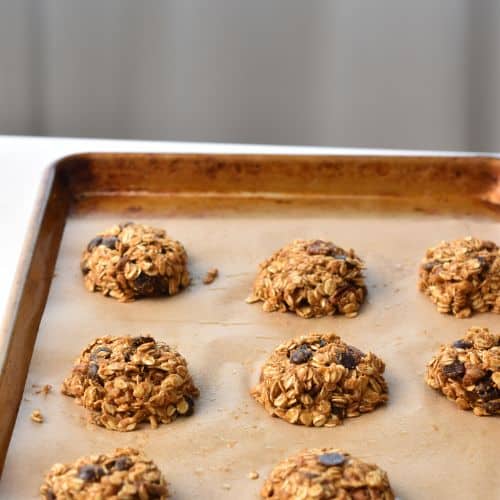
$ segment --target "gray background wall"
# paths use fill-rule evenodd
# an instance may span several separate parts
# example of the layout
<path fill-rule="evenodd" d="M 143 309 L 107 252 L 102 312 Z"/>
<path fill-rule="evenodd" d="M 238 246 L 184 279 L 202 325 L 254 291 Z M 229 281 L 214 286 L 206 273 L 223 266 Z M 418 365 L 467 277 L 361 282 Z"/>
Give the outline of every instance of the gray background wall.
<path fill-rule="evenodd" d="M 180 0 L 176 1 L 98 0 L 0 0 L 0 134 L 21 134 L 294 144 L 499 151 L 500 143 L 500 1 L 490 0 L 407 0 L 337 0 L 325 1 L 281 0 Z"/>

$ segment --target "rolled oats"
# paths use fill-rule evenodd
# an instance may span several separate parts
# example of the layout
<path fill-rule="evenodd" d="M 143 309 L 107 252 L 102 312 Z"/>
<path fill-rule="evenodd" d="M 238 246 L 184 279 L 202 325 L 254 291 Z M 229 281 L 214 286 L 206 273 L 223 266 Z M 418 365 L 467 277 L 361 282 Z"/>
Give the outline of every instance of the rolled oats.
<path fill-rule="evenodd" d="M 76 398 L 77 403 L 90 410 L 93 422 L 108 429 L 122 431 L 133 431 L 141 422 L 149 422 L 154 429 L 163 423 L 170 423 L 178 416 L 189 416 L 193 411 L 194 403 L 193 399 L 200 394 L 189 373 L 185 359 L 177 352 L 164 343 L 156 342 L 151 336 L 129 337 L 115 337 L 107 336 L 95 339 L 81 354 L 76 360 L 71 375 L 65 379 L 62 388 L 63 394 Z"/>
<path fill-rule="evenodd" d="M 168 486 L 163 476 L 155 464 L 135 449 L 129 448 L 123 448 L 107 454 L 94 455 L 80 458 L 73 463 L 67 464 L 55 464 L 49 472 L 40 488 L 40 498 L 44 500 L 95 500 L 112 499 L 162 500 L 169 497 Z"/>
<path fill-rule="evenodd" d="M 500 315 L 500 249 L 495 243 L 470 237 L 458 240 L 441 242 L 438 246 L 428 249 L 419 269 L 419 287 L 436 305 L 439 312 L 452 314 L 457 317 L 462 318 L 469 317 L 475 312 L 492 312 Z"/>
<path fill-rule="evenodd" d="M 371 411 L 388 400 L 387 385 L 383 377 L 385 366 L 382 360 L 371 353 L 365 354 L 358 349 L 345 343 L 334 333 L 326 334 L 311 333 L 284 343 L 277 347 L 262 368 L 259 382 L 251 391 L 252 396 L 265 407 L 268 413 L 294 424 L 319 427 L 340 425 L 345 417 L 355 417 Z"/>
<path fill-rule="evenodd" d="M 278 251 L 260 265 L 260 270 L 254 283 L 252 295 L 246 299 L 248 303 L 263 301 L 263 311 L 292 311 L 303 318 L 319 317 L 338 313 L 351 317 L 355 317 L 366 296 L 366 289 L 362 273 L 363 263 L 352 250 L 346 251 L 330 242 L 319 240 L 296 240 Z"/>
<path fill-rule="evenodd" d="M 464 338 L 458 340 L 450 345 L 442 345 L 439 351 L 428 364 L 425 379 L 428 385 L 434 389 L 441 391 L 448 399 L 455 402 L 460 409 L 471 410 L 477 416 L 500 415 L 500 335 L 490 333 L 488 328 L 472 327 L 467 332 Z"/>
<path fill-rule="evenodd" d="M 187 267 L 187 255 L 181 243 L 168 237 L 164 230 L 140 224 L 127 223 L 123 225 L 116 225 L 92 239 L 82 254 L 81 267 L 86 288 L 92 292 L 97 291 L 123 302 L 142 296 L 174 295 L 189 284 L 190 279 Z"/>
<path fill-rule="evenodd" d="M 35 394 L 42 394 L 45 396 L 49 394 L 52 390 L 52 385 L 48 384 L 46 384 L 40 387 L 40 386 L 34 384 L 33 387 L 35 390 Z"/>
<path fill-rule="evenodd" d="M 206 284 L 210 284 L 215 281 L 215 280 L 218 276 L 218 269 L 216 268 L 211 268 L 206 274 L 203 279 L 203 283 Z"/>
<path fill-rule="evenodd" d="M 337 449 L 321 448 L 307 450 L 281 461 L 273 470 L 261 490 L 261 497 L 282 500 L 393 500 L 394 497 L 387 474 L 376 465 L 365 462 Z"/>
<path fill-rule="evenodd" d="M 44 422 L 44 418 L 40 410 L 37 409 L 32 412 L 31 417 L 30 417 L 33 422 L 38 423 L 42 423 Z"/>

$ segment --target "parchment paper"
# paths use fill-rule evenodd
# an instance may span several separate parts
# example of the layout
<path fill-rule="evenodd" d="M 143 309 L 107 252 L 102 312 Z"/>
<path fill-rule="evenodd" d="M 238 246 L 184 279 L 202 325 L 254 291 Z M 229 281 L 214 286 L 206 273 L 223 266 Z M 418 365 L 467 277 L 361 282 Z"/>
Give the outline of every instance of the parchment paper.
<path fill-rule="evenodd" d="M 426 248 L 444 239 L 473 235 L 499 241 L 498 222 L 482 218 L 414 214 L 313 213 L 301 216 L 283 206 L 278 218 L 276 214 L 244 215 L 238 213 L 185 215 L 133 219 L 163 227 L 187 247 L 194 283 L 188 290 L 174 297 L 123 304 L 85 291 L 79 270 L 81 248 L 99 231 L 125 218 L 106 215 L 73 216 L 67 223 L 48 302 L 40 327 L 26 387 L 0 487 L 1 499 L 35 499 L 43 476 L 53 463 L 72 461 L 79 456 L 126 446 L 139 447 L 155 460 L 165 474 L 175 499 L 255 499 L 263 481 L 277 461 L 306 447 L 335 446 L 378 464 L 387 471 L 395 491 L 400 499 L 496 499 L 500 498 L 499 464 L 500 431 L 498 417 L 481 418 L 457 408 L 422 382 L 425 365 L 441 343 L 460 338 L 471 325 L 484 325 L 499 332 L 500 317 L 488 313 L 464 320 L 438 314 L 433 304 L 416 290 L 417 265 Z M 147 332 L 176 346 L 187 359 L 194 378 L 201 391 L 194 415 L 154 430 L 147 428 L 129 433 L 112 432 L 86 423 L 86 411 L 58 392 L 63 379 L 70 371 L 74 358 L 94 337 L 106 334 L 138 334 Z M 305 428 L 271 418 L 248 394 L 263 361 L 278 343 L 307 331 L 333 331 L 364 351 L 372 350 L 385 360 L 390 394 L 389 405 L 333 428 Z M 247 305 L 245 301 L 260 261 L 294 238 L 323 238 L 353 249 L 366 261 L 369 298 L 357 318 L 332 317 L 304 320 L 292 314 L 264 313 L 259 304 Z M 202 285 L 201 278 L 210 267 L 218 267 L 220 276 L 211 286 Z M 48 396 L 35 395 L 31 384 L 53 384 L 54 390 Z M 42 425 L 32 422 L 29 415 L 37 407 L 47 419 Z M 261 478 L 250 481 L 246 475 L 256 469 Z"/>

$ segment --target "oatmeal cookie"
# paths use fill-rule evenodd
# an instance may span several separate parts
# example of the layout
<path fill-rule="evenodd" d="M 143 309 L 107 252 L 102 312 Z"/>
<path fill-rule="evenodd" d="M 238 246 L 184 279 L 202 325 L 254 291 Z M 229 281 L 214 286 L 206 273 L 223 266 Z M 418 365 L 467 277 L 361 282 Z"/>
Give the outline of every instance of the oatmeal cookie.
<path fill-rule="evenodd" d="M 500 415 L 500 335 L 491 333 L 488 328 L 472 327 L 468 331 L 464 338 L 456 341 L 450 345 L 442 345 L 437 355 L 433 357 L 427 368 L 425 379 L 428 385 L 434 389 L 441 391 L 447 398 L 453 401 L 463 410 L 472 410 L 474 414 L 479 416 Z"/>
<path fill-rule="evenodd" d="M 428 249 L 419 269 L 419 288 L 436 304 L 439 313 L 449 313 L 460 318 L 470 317 L 474 312 L 492 312 L 500 315 L 500 249 L 494 242 L 481 240 L 470 237 L 458 240 L 441 242 L 438 246 Z"/>
<path fill-rule="evenodd" d="M 387 385 L 382 375 L 385 368 L 384 362 L 372 353 L 365 354 L 358 349 L 345 343 L 334 333 L 324 334 L 312 333 L 284 343 L 277 347 L 262 368 L 259 383 L 250 391 L 253 397 L 262 404 L 268 413 L 294 424 L 319 427 L 340 425 L 346 417 L 355 417 L 371 411 L 388 400 Z"/>
<path fill-rule="evenodd" d="M 55 464 L 46 476 L 40 490 L 40 498 L 44 500 L 92 500 L 113 499 L 162 500 L 169 497 L 167 483 L 156 465 L 137 450 L 130 448 L 117 449 L 111 453 L 82 457 L 70 464 Z"/>
<path fill-rule="evenodd" d="M 190 281 L 187 265 L 187 255 L 181 243 L 170 238 L 164 230 L 140 224 L 127 223 L 122 225 L 116 225 L 92 239 L 82 254 L 81 267 L 86 288 L 91 292 L 98 291 L 104 295 L 112 297 L 122 302 L 130 301 L 137 297 L 168 295 L 174 295 L 187 286 Z"/>
<path fill-rule="evenodd" d="M 296 240 L 278 251 L 260 265 L 260 270 L 254 283 L 252 295 L 247 299 L 248 304 L 263 300 L 263 310 L 267 312 L 276 311 L 292 311 L 303 318 L 319 317 L 339 313 L 351 317 L 355 317 L 366 296 L 366 289 L 362 272 L 364 265 L 352 249 L 346 251 L 330 242 L 321 240 Z"/>
<path fill-rule="evenodd" d="M 77 403 L 90 410 L 92 422 L 111 430 L 126 431 L 134 430 L 138 424 L 149 421 L 153 429 L 162 423 L 166 424 L 171 422 L 178 416 L 188 416 L 193 412 L 194 404 L 193 398 L 200 395 L 189 373 L 185 359 L 177 352 L 166 344 L 155 341 L 151 336 L 127 337 L 104 336 L 95 340 L 76 359 L 71 375 L 64 380 L 61 393 L 76 398 Z"/>
<path fill-rule="evenodd" d="M 391 500 L 395 498 L 390 485 L 387 473 L 374 464 L 367 463 L 345 452 L 335 449 L 322 448 L 307 450 L 281 461 L 273 470 L 261 490 L 261 497 L 279 500 L 309 499 L 320 500 Z"/>

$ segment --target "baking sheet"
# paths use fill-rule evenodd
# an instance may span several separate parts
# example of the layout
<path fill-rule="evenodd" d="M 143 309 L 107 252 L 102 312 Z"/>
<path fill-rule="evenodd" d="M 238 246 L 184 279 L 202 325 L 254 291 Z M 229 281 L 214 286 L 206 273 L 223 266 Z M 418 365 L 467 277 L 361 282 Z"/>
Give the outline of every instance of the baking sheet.
<path fill-rule="evenodd" d="M 24 394 L 0 486 L 1 499 L 35 499 L 43 476 L 53 463 L 72 461 L 79 456 L 126 446 L 139 447 L 157 462 L 169 482 L 175 499 L 254 499 L 275 462 L 306 447 L 335 446 L 381 466 L 388 472 L 395 493 L 402 499 L 497 499 L 500 486 L 498 470 L 500 434 L 498 417 L 480 418 L 460 410 L 422 382 L 425 365 L 440 344 L 461 337 L 469 326 L 481 324 L 499 332 L 500 317 L 487 313 L 463 320 L 437 314 L 434 305 L 416 290 L 416 267 L 426 248 L 440 241 L 470 234 L 498 241 L 498 221 L 482 217 L 385 212 L 372 215 L 350 209 L 341 211 L 299 210 L 292 202 L 273 211 L 245 215 L 235 210 L 187 214 L 172 212 L 160 217 L 75 214 L 67 221 L 48 302 L 41 322 Z M 112 432 L 87 423 L 85 410 L 58 391 L 78 352 L 96 336 L 149 333 L 177 347 L 186 358 L 201 393 L 193 416 L 153 430 L 148 428 L 129 433 Z M 385 360 L 391 400 L 387 406 L 355 419 L 347 419 L 342 427 L 317 429 L 294 426 L 269 416 L 247 393 L 257 379 L 260 366 L 278 343 L 309 331 L 332 331 L 364 351 L 371 350 Z M 293 238 L 323 238 L 353 249 L 365 260 L 369 297 L 358 318 L 331 317 L 305 320 L 292 314 L 264 313 L 259 304 L 245 304 L 259 262 Z M 79 270 L 79 254 L 86 243 L 98 232 L 119 221 L 130 219 L 166 228 L 170 234 L 184 243 L 189 255 L 193 286 L 175 297 L 143 300 L 125 304 L 85 291 Z M 211 267 L 219 268 L 219 277 L 210 287 L 201 283 L 202 276 Z M 52 384 L 55 390 L 47 396 L 36 395 L 32 384 Z M 30 413 L 38 407 L 46 418 L 42 425 L 30 421 Z M 261 475 L 256 481 L 246 477 L 253 469 Z"/>

